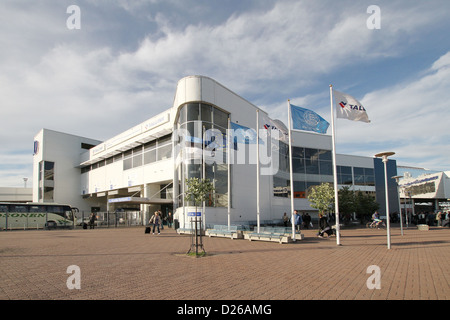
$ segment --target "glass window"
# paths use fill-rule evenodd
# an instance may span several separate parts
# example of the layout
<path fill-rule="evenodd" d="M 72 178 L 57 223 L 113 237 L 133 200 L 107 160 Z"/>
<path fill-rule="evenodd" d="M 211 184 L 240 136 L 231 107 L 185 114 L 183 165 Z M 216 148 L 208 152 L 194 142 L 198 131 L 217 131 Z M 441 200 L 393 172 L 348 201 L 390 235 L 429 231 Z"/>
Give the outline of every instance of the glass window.
<path fill-rule="evenodd" d="M 293 172 L 296 173 L 300 173 L 304 174 L 305 172 L 305 161 L 306 160 L 302 159 L 293 158 L 292 160 L 293 168 Z"/>
<path fill-rule="evenodd" d="M 53 213 L 62 214 L 64 213 L 64 207 L 60 206 L 52 205 L 50 207 L 49 205 L 47 209 L 49 213 Z"/>
<path fill-rule="evenodd" d="M 123 160 L 123 170 L 127 170 L 132 168 L 132 157 L 129 157 Z"/>
<path fill-rule="evenodd" d="M 138 153 L 140 154 L 133 156 L 133 165 L 134 169 L 136 167 L 142 166 L 143 162 L 142 155 L 142 153 Z"/>
<path fill-rule="evenodd" d="M 28 212 L 28 207 L 24 205 L 12 205 L 11 208 L 11 212 L 24 212 L 22 213 Z"/>
<path fill-rule="evenodd" d="M 305 149 L 301 147 L 292 147 L 292 154 L 293 158 L 302 158 L 302 160 L 305 156 Z"/>
<path fill-rule="evenodd" d="M 228 114 L 216 108 L 214 108 L 214 124 L 219 126 L 223 128 L 228 128 Z"/>
<path fill-rule="evenodd" d="M 138 167 L 142 165 L 142 146 L 139 146 L 133 149 L 133 159 L 132 163 L 133 167 Z"/>
<path fill-rule="evenodd" d="M 327 150 L 319 150 L 319 159 L 321 160 L 325 160 L 332 161 L 332 156 L 331 151 Z"/>
<path fill-rule="evenodd" d="M 318 160 L 319 156 L 318 150 L 316 149 L 305 148 L 305 158 L 307 159 L 314 160 Z"/>
<path fill-rule="evenodd" d="M 273 179 L 273 192 L 274 196 L 279 197 L 288 197 L 290 188 L 288 179 L 276 176 L 274 176 Z"/>
<path fill-rule="evenodd" d="M 145 152 L 144 155 L 144 164 L 148 164 L 156 161 L 156 148 L 154 148 L 150 150 Z"/>
<path fill-rule="evenodd" d="M 201 177 L 201 168 L 202 170 L 201 164 L 200 164 L 191 163 L 187 165 L 187 177 L 185 178 L 189 179 L 195 177 L 200 179 Z"/>
<path fill-rule="evenodd" d="M 352 175 L 345 174 L 341 174 L 340 177 L 338 175 L 338 183 L 340 184 L 347 185 L 351 185 L 352 183 Z"/>
<path fill-rule="evenodd" d="M 46 161 L 44 163 L 44 180 L 54 180 L 54 162 Z"/>
<path fill-rule="evenodd" d="M 365 181 L 366 185 L 370 186 L 374 186 L 375 184 L 375 177 L 372 175 L 366 175 L 365 177 Z"/>
<path fill-rule="evenodd" d="M 145 152 L 150 149 L 156 148 L 156 140 L 154 140 L 149 142 L 145 144 L 144 145 L 144 152 Z"/>
<path fill-rule="evenodd" d="M 210 105 L 202 104 L 201 105 L 201 120 L 205 122 L 212 122 L 212 108 Z"/>
<path fill-rule="evenodd" d="M 158 146 L 168 143 L 171 143 L 171 134 L 170 134 L 159 138 L 158 141 Z"/>
<path fill-rule="evenodd" d="M 306 169 L 306 173 L 309 174 L 319 174 L 319 161 L 310 159 L 306 159 L 305 161 Z"/>
<path fill-rule="evenodd" d="M 37 206 L 30 206 L 29 208 L 29 212 L 33 213 L 38 212 L 45 212 L 46 210 L 45 206 L 35 205 Z"/>
<path fill-rule="evenodd" d="M 185 105 L 184 106 L 180 108 L 179 118 L 178 123 L 180 123 L 181 124 L 186 122 L 186 109 L 187 109 Z"/>
<path fill-rule="evenodd" d="M 351 176 L 352 172 L 352 168 L 349 166 L 338 166 L 338 169 L 341 174 L 350 174 Z"/>
<path fill-rule="evenodd" d="M 158 148 L 157 151 L 157 160 L 162 160 L 167 159 L 171 157 L 172 148 L 172 144 L 165 144 L 167 145 Z"/>
<path fill-rule="evenodd" d="M 8 209 L 8 205 L 0 205 L 0 212 L 8 212 L 9 210 Z"/>
<path fill-rule="evenodd" d="M 187 121 L 195 121 L 200 120 L 199 104 L 197 103 L 191 103 L 186 105 L 187 111 Z"/>
<path fill-rule="evenodd" d="M 331 161 L 319 161 L 320 170 L 320 174 L 323 175 L 333 175 L 333 166 Z"/>
<path fill-rule="evenodd" d="M 44 187 L 44 201 L 51 201 L 49 202 L 53 201 L 53 196 L 54 188 L 52 187 Z"/>

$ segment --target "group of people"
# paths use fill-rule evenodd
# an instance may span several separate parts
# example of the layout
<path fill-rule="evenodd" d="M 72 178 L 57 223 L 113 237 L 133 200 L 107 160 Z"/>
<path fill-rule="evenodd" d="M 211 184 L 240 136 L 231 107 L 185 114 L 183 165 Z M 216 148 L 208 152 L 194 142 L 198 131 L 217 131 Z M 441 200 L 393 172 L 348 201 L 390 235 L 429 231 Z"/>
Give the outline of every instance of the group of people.
<path fill-rule="evenodd" d="M 304 229 L 308 229 L 313 227 L 311 220 L 311 217 L 307 212 L 300 215 L 297 210 L 294 210 L 294 223 L 296 227 L 297 231 L 300 231 L 303 226 Z M 288 213 L 284 213 L 283 218 L 283 223 L 285 227 L 288 227 L 289 221 L 290 223 L 290 217 L 286 214 Z"/>
<path fill-rule="evenodd" d="M 328 237 L 335 234 L 335 230 L 331 227 L 329 223 L 326 215 L 322 213 L 319 213 L 319 218 L 318 225 L 319 229 L 317 235 L 317 236 L 322 238 L 324 237 Z M 302 227 L 306 229 L 313 228 L 313 225 L 311 220 L 311 216 L 306 212 L 301 215 L 297 210 L 294 210 L 294 222 L 297 231 L 300 231 Z M 283 222 L 286 228 L 290 221 L 290 219 L 286 212 L 283 216 Z"/>
<path fill-rule="evenodd" d="M 171 228 L 173 223 L 173 217 L 171 212 L 169 212 L 167 217 L 162 217 L 162 213 L 160 209 L 153 214 L 149 221 L 149 225 L 153 225 L 153 228 L 152 233 L 155 234 L 155 230 L 156 228 L 159 236 L 160 232 L 160 231 L 164 229 L 164 221 L 166 221 L 169 228 Z"/>
<path fill-rule="evenodd" d="M 450 228 L 450 211 L 444 212 L 446 211 L 439 211 L 435 213 L 426 211 L 422 211 L 417 213 L 413 213 L 412 218 L 412 222 L 415 224 L 426 224 L 430 226 L 434 226 L 435 225 L 439 227 L 449 226 Z"/>

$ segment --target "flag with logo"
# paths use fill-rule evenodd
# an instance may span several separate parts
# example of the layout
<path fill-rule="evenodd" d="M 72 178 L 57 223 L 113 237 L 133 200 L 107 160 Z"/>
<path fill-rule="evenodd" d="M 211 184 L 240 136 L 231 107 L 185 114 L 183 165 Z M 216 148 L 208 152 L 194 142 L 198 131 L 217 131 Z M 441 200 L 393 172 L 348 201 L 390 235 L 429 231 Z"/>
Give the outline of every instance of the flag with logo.
<path fill-rule="evenodd" d="M 342 118 L 354 121 L 360 121 L 369 123 L 370 122 L 369 118 L 365 109 L 359 101 L 353 97 L 347 94 L 339 92 L 340 91 L 333 90 L 333 95 L 336 106 L 336 118 Z"/>
<path fill-rule="evenodd" d="M 279 120 L 273 120 L 266 115 L 265 113 L 261 112 L 260 111 L 259 120 L 259 128 L 267 130 L 268 134 L 270 134 L 272 138 L 288 143 L 288 131 L 286 126 Z"/>
<path fill-rule="evenodd" d="M 315 112 L 311 110 L 300 107 L 290 104 L 291 111 L 292 125 L 292 129 L 297 130 L 311 131 L 317 133 L 326 134 L 329 124 L 328 122 Z"/>

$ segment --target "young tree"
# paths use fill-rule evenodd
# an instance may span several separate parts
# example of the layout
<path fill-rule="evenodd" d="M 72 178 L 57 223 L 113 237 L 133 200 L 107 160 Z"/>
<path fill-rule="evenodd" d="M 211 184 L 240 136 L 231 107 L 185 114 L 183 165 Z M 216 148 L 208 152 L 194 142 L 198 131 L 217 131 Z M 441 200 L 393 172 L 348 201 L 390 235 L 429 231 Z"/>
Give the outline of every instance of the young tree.
<path fill-rule="evenodd" d="M 197 212 L 197 207 L 205 200 L 206 200 L 208 195 L 214 191 L 214 187 L 212 183 L 209 179 L 201 179 L 193 177 L 193 178 L 186 179 L 186 187 L 185 196 L 187 201 L 192 201 L 196 207 L 195 212 Z M 200 227 L 200 231 L 201 232 L 197 233 L 197 217 L 195 217 L 195 233 L 193 233 L 193 237 L 195 237 L 195 241 L 191 241 L 191 247 L 187 254 L 189 254 L 194 246 L 195 248 L 195 252 L 196 258 L 198 255 L 198 248 L 201 247 L 204 251 L 203 244 L 201 238 L 202 237 L 201 226 Z M 200 241 L 198 240 L 200 236 Z"/>
<path fill-rule="evenodd" d="M 185 196 L 187 201 L 192 201 L 197 210 L 197 206 L 201 204 L 203 201 L 207 200 L 207 196 L 214 191 L 213 183 L 208 179 L 201 179 L 193 177 L 193 178 L 186 179 L 186 186 L 187 188 L 185 192 Z"/>
<path fill-rule="evenodd" d="M 332 185 L 328 183 L 323 183 L 320 185 L 318 185 L 311 188 L 308 194 L 308 199 L 310 202 L 312 207 L 318 210 L 323 213 L 331 209 L 334 203 L 334 189 Z"/>

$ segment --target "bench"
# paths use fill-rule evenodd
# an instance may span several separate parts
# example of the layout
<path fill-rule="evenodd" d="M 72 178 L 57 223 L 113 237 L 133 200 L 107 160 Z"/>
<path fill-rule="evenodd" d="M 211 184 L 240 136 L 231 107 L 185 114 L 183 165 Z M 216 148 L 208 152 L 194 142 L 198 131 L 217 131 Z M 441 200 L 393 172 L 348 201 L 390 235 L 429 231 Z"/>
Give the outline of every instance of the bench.
<path fill-rule="evenodd" d="M 271 241 L 282 243 L 288 243 L 292 241 L 292 229 L 283 227 L 261 227 L 259 232 L 253 231 L 255 232 L 245 233 L 244 238 L 250 241 L 254 240 Z M 303 234 L 296 234 L 296 239 L 300 240 L 303 239 Z"/>
<path fill-rule="evenodd" d="M 222 237 L 226 237 L 231 239 L 235 239 L 242 238 L 242 232 L 238 230 L 238 227 L 236 226 L 218 225 L 214 225 L 214 229 L 207 229 L 206 231 L 206 235 L 210 236 L 209 237 L 213 236 Z"/>

